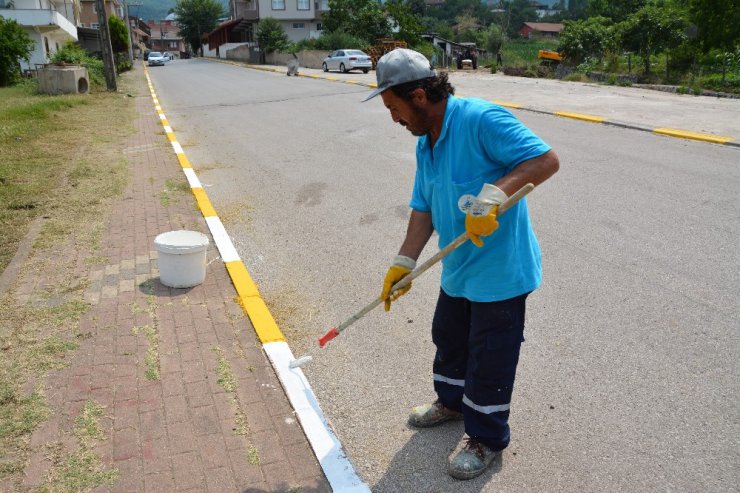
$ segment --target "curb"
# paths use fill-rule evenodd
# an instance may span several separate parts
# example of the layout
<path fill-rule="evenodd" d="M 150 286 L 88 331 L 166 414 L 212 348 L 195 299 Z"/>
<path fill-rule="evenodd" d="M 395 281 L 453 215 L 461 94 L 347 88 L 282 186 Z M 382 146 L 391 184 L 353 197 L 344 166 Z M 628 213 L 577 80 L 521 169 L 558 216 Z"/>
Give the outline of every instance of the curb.
<path fill-rule="evenodd" d="M 691 131 L 689 130 L 659 127 L 655 128 L 610 121 L 605 117 L 594 115 L 587 115 L 564 110 L 558 111 L 551 111 L 532 108 L 516 103 L 491 100 L 490 102 L 509 108 L 549 115 L 614 126 L 621 128 L 643 131 L 676 138 L 680 138 L 736 147 L 740 147 L 740 141 L 735 137 Z M 237 62 L 208 57 L 204 60 L 244 67 L 256 70 L 279 73 L 284 73 L 285 69 Z M 323 77 L 319 75 L 299 73 L 295 76 L 364 86 L 373 89 L 378 87 L 376 83 L 365 83 L 352 80 L 339 79 L 335 77 Z"/>
<path fill-rule="evenodd" d="M 291 369 L 288 364 L 295 359 L 284 337 L 261 296 L 257 287 L 239 256 L 223 224 L 219 218 L 193 168 L 169 124 L 159 102 L 145 63 L 144 72 L 155 108 L 168 140 L 171 144 L 190 186 L 198 207 L 204 218 L 237 293 L 237 300 L 250 320 L 266 354 L 284 389 L 310 444 L 333 491 L 345 493 L 370 493 L 369 487 L 359 478 L 336 435 L 327 421 L 305 376 L 300 368 Z"/>

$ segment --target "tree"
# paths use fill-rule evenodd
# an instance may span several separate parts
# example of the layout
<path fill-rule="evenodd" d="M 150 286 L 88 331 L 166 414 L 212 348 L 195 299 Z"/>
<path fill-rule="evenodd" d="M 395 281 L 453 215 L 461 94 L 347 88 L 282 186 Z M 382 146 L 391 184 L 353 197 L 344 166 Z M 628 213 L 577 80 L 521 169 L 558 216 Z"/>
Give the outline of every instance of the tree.
<path fill-rule="evenodd" d="M 643 59 L 645 74 L 651 74 L 651 56 L 679 45 L 687 38 L 685 32 L 688 24 L 681 12 L 669 6 L 647 5 L 618 25 L 622 46 L 637 53 Z"/>
<path fill-rule="evenodd" d="M 123 20 L 114 16 L 108 17 L 108 22 L 112 48 L 115 53 L 118 53 L 127 51 L 129 46 L 129 38 L 126 26 Z"/>
<path fill-rule="evenodd" d="M 635 13 L 647 4 L 647 0 L 588 0 L 585 10 L 587 17 L 603 16 L 608 18 L 615 22 L 620 22 L 625 20 L 631 15 Z"/>
<path fill-rule="evenodd" d="M 420 40 L 420 35 L 423 29 L 419 17 L 413 13 L 409 4 L 403 0 L 389 0 L 385 5 L 386 10 L 390 16 L 394 19 L 399 29 L 394 38 L 405 41 L 412 46 L 418 44 Z"/>
<path fill-rule="evenodd" d="M 524 22 L 532 22 L 538 20 L 536 10 L 528 0 L 503 1 L 501 5 L 503 12 L 499 12 L 495 18 L 497 23 L 508 37 L 516 37 Z"/>
<path fill-rule="evenodd" d="M 280 51 L 286 49 L 289 43 L 288 38 L 280 22 L 274 18 L 268 17 L 260 20 L 257 26 L 256 32 L 256 36 L 260 49 L 264 52 L 269 54 L 276 51 Z"/>
<path fill-rule="evenodd" d="M 740 8 L 735 0 L 689 0 L 689 10 L 692 22 L 697 26 L 697 39 L 705 53 L 715 48 L 727 52 L 733 52 L 740 44 Z"/>
<path fill-rule="evenodd" d="M 377 0 L 329 0 L 329 11 L 324 14 L 323 21 L 324 29 L 329 32 L 346 32 L 369 41 L 374 41 L 379 38 L 389 37 L 391 33 L 390 27 L 380 4 Z"/>
<path fill-rule="evenodd" d="M 488 52 L 492 54 L 495 54 L 499 52 L 505 40 L 505 35 L 499 25 L 492 24 L 489 28 L 485 33 L 486 39 L 485 46 Z"/>
<path fill-rule="evenodd" d="M 11 84 L 20 74 L 20 60 L 24 60 L 28 63 L 34 48 L 34 42 L 26 33 L 21 26 L 14 20 L 0 17 L 0 86 L 6 86 Z"/>
<path fill-rule="evenodd" d="M 218 24 L 218 19 L 224 15 L 223 6 L 216 0 L 178 0 L 172 12 L 177 16 L 177 22 L 179 26 L 179 31 L 182 36 L 194 50 L 198 50 L 201 46 L 201 38 L 202 34 L 212 31 Z"/>
<path fill-rule="evenodd" d="M 586 58 L 591 57 L 602 59 L 606 51 L 615 46 L 615 41 L 612 28 L 612 22 L 604 17 L 593 17 L 586 20 L 564 20 L 564 27 L 560 34 L 559 49 L 569 64 L 577 65 L 583 62 Z"/>

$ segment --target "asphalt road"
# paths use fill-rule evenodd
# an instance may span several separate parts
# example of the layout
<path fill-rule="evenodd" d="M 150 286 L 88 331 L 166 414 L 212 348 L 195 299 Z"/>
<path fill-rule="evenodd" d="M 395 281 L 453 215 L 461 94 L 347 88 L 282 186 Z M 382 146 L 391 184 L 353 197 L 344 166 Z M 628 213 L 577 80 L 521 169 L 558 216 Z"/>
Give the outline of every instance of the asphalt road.
<path fill-rule="evenodd" d="M 438 268 L 423 275 L 389 313 L 373 311 L 320 351 L 314 340 L 377 297 L 385 271 L 402 242 L 409 210 L 407 206 L 414 174 L 414 137 L 391 120 L 380 100 L 359 104 L 368 88 L 258 71 L 198 59 L 180 60 L 149 70 L 163 109 L 253 278 L 296 355 L 310 352 L 316 359 L 305 370 L 323 409 L 361 475 L 377 492 L 622 491 L 736 491 L 740 489 L 740 345 L 739 334 L 740 257 L 736 246 L 740 237 L 740 149 L 514 110 L 515 115 L 553 146 L 561 159 L 561 171 L 527 199 L 543 252 L 544 285 L 529 298 L 526 329 L 511 417 L 513 441 L 502 460 L 480 478 L 462 483 L 444 474 L 446 455 L 464 433 L 459 423 L 419 432 L 405 425 L 410 407 L 432 400 L 430 322 L 438 290 Z M 674 109 L 686 104 L 686 97 L 657 93 L 624 100 L 609 87 L 590 86 L 574 96 L 584 113 L 599 114 L 604 90 L 626 118 L 666 119 L 683 129 L 737 135 L 736 101 L 711 100 L 720 108 L 692 104 L 682 121 Z M 518 80 L 485 81 L 452 78 L 461 94 L 499 100 Z M 527 80 L 527 97 L 568 102 L 573 87 L 563 83 L 547 85 L 545 97 Z M 681 124 L 714 121 L 724 123 L 702 129 Z M 435 236 L 422 257 L 437 251 Z"/>

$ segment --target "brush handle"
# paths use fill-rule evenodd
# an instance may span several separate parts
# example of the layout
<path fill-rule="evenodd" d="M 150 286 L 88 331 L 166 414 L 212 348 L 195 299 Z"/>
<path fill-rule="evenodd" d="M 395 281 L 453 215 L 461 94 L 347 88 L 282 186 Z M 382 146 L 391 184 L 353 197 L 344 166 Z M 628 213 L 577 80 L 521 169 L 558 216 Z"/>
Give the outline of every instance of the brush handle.
<path fill-rule="evenodd" d="M 451 252 L 456 249 L 468 240 L 467 233 L 463 233 L 419 266 L 393 286 L 391 289 L 391 293 L 406 286 L 434 265 Z M 338 336 L 341 332 L 371 311 L 385 300 L 377 298 L 361 310 L 347 319 L 340 325 L 329 330 L 323 336 L 319 338 L 319 344 L 322 348 L 331 340 Z M 502 214 L 523 198 L 535 188 L 533 184 L 528 183 L 516 192 L 500 205 L 496 215 Z"/>

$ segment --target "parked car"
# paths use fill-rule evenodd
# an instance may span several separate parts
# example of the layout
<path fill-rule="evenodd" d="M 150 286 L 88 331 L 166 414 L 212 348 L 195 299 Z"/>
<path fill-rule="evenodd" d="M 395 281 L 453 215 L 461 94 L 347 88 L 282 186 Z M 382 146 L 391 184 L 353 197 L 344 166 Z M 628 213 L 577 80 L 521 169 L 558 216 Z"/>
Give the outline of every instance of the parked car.
<path fill-rule="evenodd" d="M 367 74 L 372 67 L 372 62 L 370 56 L 360 50 L 348 49 L 334 50 L 334 52 L 324 59 L 322 66 L 324 72 L 331 70 L 338 70 L 343 73 L 349 72 L 351 70 L 358 69 Z"/>
<path fill-rule="evenodd" d="M 167 60 L 167 58 L 160 52 L 151 51 L 148 56 L 148 65 L 151 66 L 159 65 L 164 66 Z"/>

